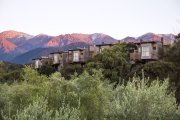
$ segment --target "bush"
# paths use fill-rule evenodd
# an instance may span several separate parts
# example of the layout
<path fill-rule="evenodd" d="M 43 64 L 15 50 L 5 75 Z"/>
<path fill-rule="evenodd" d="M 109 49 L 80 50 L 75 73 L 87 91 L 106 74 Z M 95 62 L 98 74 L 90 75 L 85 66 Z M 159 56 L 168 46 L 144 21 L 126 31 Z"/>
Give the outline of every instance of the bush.
<path fill-rule="evenodd" d="M 22 110 L 17 110 L 17 112 L 14 116 L 9 118 L 10 117 L 5 116 L 4 119 L 5 119 L 14 120 L 12 119 L 19 120 L 77 120 L 81 119 L 79 117 L 80 114 L 78 110 L 74 108 L 72 108 L 67 105 L 63 105 L 62 107 L 55 111 L 49 109 L 47 103 L 47 101 L 42 98 L 38 98 L 38 100 L 33 102 L 33 103 L 34 104 L 30 105 Z"/>
<path fill-rule="evenodd" d="M 7 85 L 8 84 L 0 84 L 0 111 L 3 111 L 5 115 L 12 116 L 16 113 L 17 109 L 22 109 L 32 103 L 37 96 L 37 95 L 42 96 L 44 96 L 45 88 L 46 90 L 44 83 L 48 80 L 47 77 L 39 75 L 37 72 L 29 67 L 25 67 L 24 70 L 22 78 L 23 79 L 18 81 L 20 82 L 15 82 L 11 84 Z"/>
<path fill-rule="evenodd" d="M 13 83 L 15 81 L 19 81 L 17 80 L 21 79 L 22 67 L 23 67 L 22 65 L 18 65 L 9 63 L 3 62 L 0 61 L 0 83 Z"/>
<path fill-rule="evenodd" d="M 148 81 L 143 79 L 143 80 L 136 78 L 134 78 L 132 82 L 128 82 L 127 86 L 122 85 L 118 85 L 116 89 L 113 92 L 113 99 L 111 103 L 111 109 L 109 114 L 108 119 L 117 120 L 121 119 L 122 120 L 153 120 L 157 119 L 168 120 L 178 120 L 180 117 L 180 109 L 175 109 L 177 108 L 176 101 L 174 95 L 175 94 L 167 94 L 167 90 L 168 84 L 167 80 L 163 83 L 157 82 L 159 81 L 154 81 L 150 86 L 145 82 Z"/>
<path fill-rule="evenodd" d="M 62 75 L 64 78 L 69 80 L 71 77 L 75 72 L 79 75 L 83 72 L 83 69 L 81 65 L 79 64 L 68 64 L 64 66 L 60 71 Z"/>
<path fill-rule="evenodd" d="M 149 62 L 143 65 L 142 69 L 143 69 L 145 77 L 149 77 L 151 80 L 157 79 L 164 80 L 164 79 L 170 77 L 170 79 L 175 71 L 175 67 L 174 64 L 170 62 L 158 61 L 151 61 L 153 62 Z M 142 71 L 139 71 L 138 74 L 141 75 L 142 75 Z"/>
<path fill-rule="evenodd" d="M 39 73 L 44 75 L 49 76 L 57 70 L 51 65 L 47 64 L 45 65 L 43 65 L 38 71 Z"/>
<path fill-rule="evenodd" d="M 133 81 L 129 81 L 126 85 L 124 84 L 118 84 L 115 89 L 113 85 L 108 83 L 101 72 L 102 71 L 92 70 L 91 76 L 89 73 L 85 72 L 78 76 L 76 74 L 69 80 L 64 79 L 61 74 L 57 72 L 48 77 L 41 75 L 34 70 L 28 67 L 25 67 L 24 72 L 23 79 L 19 82 L 15 82 L 12 84 L 0 84 L 0 110 L 3 115 L 3 119 L 15 119 L 22 120 L 27 119 L 41 120 L 52 119 L 56 120 L 79 119 L 97 120 L 110 119 L 114 120 L 119 119 L 159 119 L 171 119 L 175 120 L 180 118 L 180 108 L 177 107 L 173 91 L 172 93 L 167 92 L 167 88 L 168 84 L 167 80 L 164 82 L 153 81 L 151 84 L 147 84 L 147 80 L 138 78 L 133 78 Z"/>
<path fill-rule="evenodd" d="M 81 113 L 81 119 L 103 119 L 104 117 L 107 113 L 109 104 L 108 103 L 111 93 L 112 88 L 109 84 L 102 81 L 103 77 L 101 73 L 97 71 L 95 73 L 95 70 L 93 75 L 89 75 L 86 71 L 81 75 L 78 77 L 73 75 L 71 79 L 67 81 L 63 79 L 59 73 L 56 73 L 51 76 L 51 84 L 48 93 L 48 98 L 49 106 L 56 109 L 62 106 L 61 102 L 62 103 L 68 104 L 71 106 L 79 109 Z"/>

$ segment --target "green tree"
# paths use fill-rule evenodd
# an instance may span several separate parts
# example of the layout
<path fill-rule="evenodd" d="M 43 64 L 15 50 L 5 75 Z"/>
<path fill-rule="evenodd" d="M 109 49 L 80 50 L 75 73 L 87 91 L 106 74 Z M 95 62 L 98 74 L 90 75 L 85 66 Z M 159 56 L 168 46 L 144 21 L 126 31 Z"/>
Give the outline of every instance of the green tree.
<path fill-rule="evenodd" d="M 90 74 L 93 68 L 94 69 L 102 69 L 104 77 L 109 79 L 111 82 L 115 82 L 117 83 L 121 80 L 126 78 L 130 70 L 130 66 L 132 66 L 128 63 L 129 59 L 129 48 L 133 47 L 133 45 L 124 43 L 119 43 L 121 44 L 116 45 L 111 48 L 103 50 L 102 53 L 97 54 L 91 61 L 86 64 L 85 68 Z"/>
<path fill-rule="evenodd" d="M 102 79 L 104 79 L 101 73 L 97 71 L 93 71 L 95 72 L 91 75 L 90 75 L 86 72 L 85 72 L 77 77 L 78 76 L 72 76 L 70 80 L 64 80 L 59 73 L 56 73 L 51 76 L 51 84 L 47 94 L 49 99 L 48 98 L 49 105 L 51 108 L 55 108 L 57 109 L 63 105 L 61 103 L 69 104 L 71 106 L 75 108 L 79 108 L 79 109 L 81 113 L 81 119 L 104 119 L 105 115 L 108 113 L 109 99 L 111 95 L 112 89 L 111 84 L 110 86 L 107 82 L 103 82 Z"/>
<path fill-rule="evenodd" d="M 175 71 L 175 66 L 172 62 L 158 61 L 150 61 L 152 62 L 148 62 L 142 66 L 142 69 L 138 70 L 140 71 L 136 71 L 140 77 L 141 75 L 142 77 L 142 70 L 143 68 L 143 72 L 145 73 L 143 73 L 145 77 L 149 77 L 151 81 L 152 80 L 157 80 L 155 79 L 163 80 L 167 78 L 171 78 L 173 74 Z"/>
<path fill-rule="evenodd" d="M 47 64 L 45 65 L 43 65 L 38 71 L 39 73 L 45 75 L 49 76 L 57 70 L 51 65 Z"/>
<path fill-rule="evenodd" d="M 70 79 L 71 77 L 75 72 L 79 75 L 83 72 L 83 68 L 82 65 L 78 64 L 68 64 L 64 66 L 60 71 L 60 72 L 65 79 Z"/>
<path fill-rule="evenodd" d="M 21 79 L 21 75 L 23 66 L 22 65 L 18 65 L 5 62 L 1 62 L 0 60 L 0 83 L 6 83 L 4 82 L 9 83 L 13 83 L 13 82 L 18 80 Z"/>
<path fill-rule="evenodd" d="M 3 110 L 5 115 L 12 116 L 16 113 L 17 109 L 22 109 L 32 103 L 37 96 L 37 95 L 42 96 L 44 96 L 46 88 L 46 84 L 45 84 L 48 79 L 46 76 L 41 75 L 36 71 L 30 68 L 30 67 L 26 67 L 23 69 L 22 78 L 22 79 L 17 82 L 13 82 L 12 84 L 7 85 L 6 83 L 1 85 L 0 83 L 0 111 L 2 111 Z"/>
<path fill-rule="evenodd" d="M 176 94 L 177 102 L 180 103 L 180 33 L 175 37 L 176 39 L 176 40 L 174 44 L 170 49 L 170 50 L 165 53 L 165 60 L 168 61 L 173 62 L 175 66 L 175 73 L 174 71 L 172 78 L 171 76 L 171 80 L 175 83 L 176 89 L 177 87 Z"/>

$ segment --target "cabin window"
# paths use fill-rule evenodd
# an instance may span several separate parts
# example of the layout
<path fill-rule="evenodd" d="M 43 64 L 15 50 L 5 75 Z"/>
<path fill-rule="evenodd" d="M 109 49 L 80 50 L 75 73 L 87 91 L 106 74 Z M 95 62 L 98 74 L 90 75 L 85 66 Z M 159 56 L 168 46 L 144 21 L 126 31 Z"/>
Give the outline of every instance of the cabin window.
<path fill-rule="evenodd" d="M 39 68 L 39 60 L 36 60 L 35 63 L 35 68 Z"/>
<path fill-rule="evenodd" d="M 54 54 L 54 63 L 58 63 L 58 54 Z"/>
<path fill-rule="evenodd" d="M 73 61 L 75 62 L 79 61 L 79 51 L 74 51 L 73 54 Z"/>
<path fill-rule="evenodd" d="M 150 51 L 149 46 L 142 46 L 142 56 L 149 56 L 150 55 Z"/>
<path fill-rule="evenodd" d="M 100 48 L 100 52 L 102 52 L 104 48 Z"/>

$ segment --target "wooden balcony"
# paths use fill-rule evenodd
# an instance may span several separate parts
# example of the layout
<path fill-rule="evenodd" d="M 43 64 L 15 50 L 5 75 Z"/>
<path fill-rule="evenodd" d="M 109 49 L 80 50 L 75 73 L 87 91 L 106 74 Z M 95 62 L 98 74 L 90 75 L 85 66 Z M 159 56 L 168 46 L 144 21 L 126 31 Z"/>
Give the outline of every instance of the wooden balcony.
<path fill-rule="evenodd" d="M 68 61 L 68 63 L 85 63 L 85 59 L 84 58 L 80 58 L 76 60 L 72 58 L 71 57 Z"/>
<path fill-rule="evenodd" d="M 132 53 L 130 53 L 130 60 L 136 61 L 141 59 L 141 53 L 140 53 L 136 51 Z"/>

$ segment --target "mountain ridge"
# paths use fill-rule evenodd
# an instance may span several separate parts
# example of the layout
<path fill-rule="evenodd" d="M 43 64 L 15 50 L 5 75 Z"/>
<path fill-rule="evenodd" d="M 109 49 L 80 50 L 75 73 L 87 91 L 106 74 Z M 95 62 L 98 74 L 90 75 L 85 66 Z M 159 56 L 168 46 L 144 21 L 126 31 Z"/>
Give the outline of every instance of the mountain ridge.
<path fill-rule="evenodd" d="M 35 36 L 21 32 L 14 31 L 10 30 L 11 31 L 5 31 L 0 33 L 0 41 L 2 45 L 1 44 L 0 49 L 7 53 L 13 52 L 13 50 L 18 49 L 23 50 L 26 52 L 33 49 L 41 47 L 62 47 L 69 44 L 79 42 L 84 42 L 90 44 L 94 43 L 95 44 L 105 42 L 114 42 L 117 40 L 107 35 L 100 33 L 88 34 L 77 33 L 60 35 L 56 36 L 52 36 L 44 34 L 39 34 Z M 99 37 L 97 37 L 94 39 L 90 36 L 93 36 L 95 34 Z M 108 40 L 105 39 L 108 38 Z M 5 43 L 7 44 L 4 44 Z M 11 48 L 13 49 L 10 49 Z"/>
<path fill-rule="evenodd" d="M 21 55 L 25 54 L 28 52 L 33 51 L 39 48 L 59 48 L 59 49 L 63 47 L 71 48 L 73 44 L 75 44 L 81 46 L 86 44 L 91 45 L 89 44 L 93 44 L 112 43 L 118 41 L 118 40 L 108 35 L 101 33 L 86 34 L 78 33 L 66 34 L 62 34 L 57 36 L 53 36 L 45 34 L 39 34 L 34 36 L 29 34 L 12 30 L 8 31 L 5 31 L 0 33 L 0 60 L 9 61 L 13 61 L 17 56 L 21 57 Z M 149 41 L 150 40 L 160 40 L 162 36 L 168 44 L 172 42 L 174 38 L 175 35 L 171 34 L 157 34 L 150 32 L 149 33 L 143 34 L 143 35 L 136 38 L 135 37 L 131 37 L 129 36 L 123 39 L 121 39 L 121 41 L 130 42 L 136 42 L 142 39 Z"/>
<path fill-rule="evenodd" d="M 107 35 L 101 33 L 87 34 L 77 33 L 60 35 L 56 36 L 52 36 L 44 34 L 39 34 L 34 36 L 26 33 L 11 30 L 9 31 L 5 31 L 0 33 L 0 60 L 9 61 L 13 60 L 15 57 L 30 51 L 39 48 L 45 48 L 54 47 L 58 47 L 60 48 L 68 45 L 73 43 L 77 43 L 81 44 L 83 43 L 90 44 L 98 44 L 103 42 L 110 43 L 114 42 L 117 40 Z M 96 36 L 92 38 L 93 35 L 97 35 Z"/>

